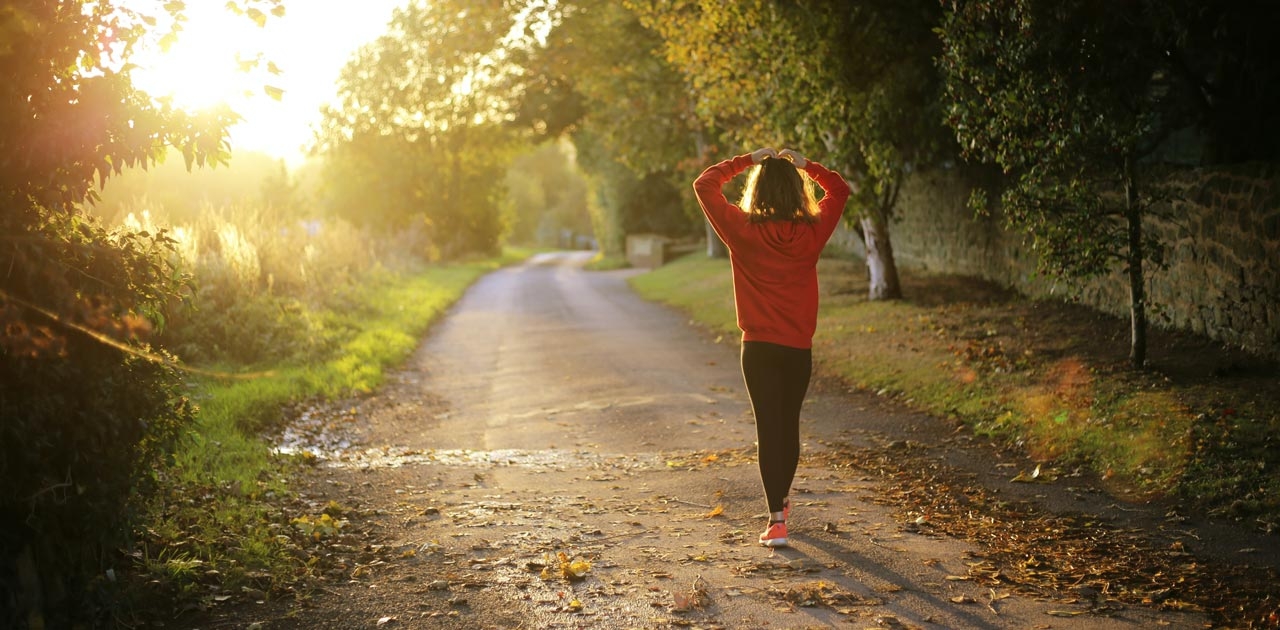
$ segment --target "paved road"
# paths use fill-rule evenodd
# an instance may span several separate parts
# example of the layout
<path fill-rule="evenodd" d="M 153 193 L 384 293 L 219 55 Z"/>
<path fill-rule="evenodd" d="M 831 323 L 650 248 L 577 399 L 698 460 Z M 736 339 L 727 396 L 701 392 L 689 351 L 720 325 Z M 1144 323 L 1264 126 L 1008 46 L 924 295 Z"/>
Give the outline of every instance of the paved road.
<path fill-rule="evenodd" d="M 421 445 L 437 448 L 507 449 L 586 448 L 594 451 L 628 453 L 669 449 L 725 448 L 750 444 L 750 427 L 700 427 L 687 424 L 691 417 L 714 410 L 722 417 L 739 417 L 747 408 L 730 346 L 709 343 L 672 310 L 637 299 L 619 273 L 586 273 L 580 269 L 591 253 L 538 255 L 526 264 L 489 275 L 471 289 L 421 347 L 416 364 L 429 388 L 449 400 L 450 412 L 415 426 Z"/>
<path fill-rule="evenodd" d="M 1078 594 L 1011 590 L 969 578 L 983 555 L 969 544 L 902 525 L 881 503 L 882 480 L 807 458 L 797 477 L 791 548 L 772 552 L 755 544 L 765 510 L 753 458 L 753 427 L 738 368 L 735 340 L 714 341 L 674 311 L 636 298 L 624 280 L 631 272 L 584 273 L 585 253 L 544 254 L 481 279 L 432 331 L 412 360 L 382 392 L 355 404 L 352 447 L 328 455 L 310 498 L 356 504 L 381 546 L 344 580 L 286 615 L 277 607 L 262 612 L 263 628 L 399 627 L 584 627 L 588 628 L 741 627 L 1102 628 L 1203 627 L 1204 617 L 1115 605 L 1106 616 L 1090 612 Z M 928 417 L 894 417 L 829 388 L 811 393 L 804 419 L 806 453 L 819 454 L 831 440 L 875 439 L 874 432 L 887 427 L 929 433 Z M 582 579 L 565 579 L 558 554 L 585 562 L 567 568 L 588 571 Z"/>

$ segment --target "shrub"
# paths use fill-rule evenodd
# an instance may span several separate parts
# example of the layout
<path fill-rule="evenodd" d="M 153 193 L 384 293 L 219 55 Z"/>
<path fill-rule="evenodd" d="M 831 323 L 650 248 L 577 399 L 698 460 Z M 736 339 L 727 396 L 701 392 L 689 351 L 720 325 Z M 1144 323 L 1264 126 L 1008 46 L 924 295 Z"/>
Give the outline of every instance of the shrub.
<path fill-rule="evenodd" d="M 333 329 L 316 320 L 315 312 L 342 300 L 347 289 L 374 274 L 384 260 L 390 261 L 397 245 L 375 244 L 373 237 L 340 220 L 298 219 L 283 218 L 266 206 L 244 204 L 220 207 L 206 206 L 195 221 L 172 227 L 175 243 L 173 264 L 191 273 L 195 280 L 189 308 L 176 309 L 160 339 L 186 362 L 205 365 L 244 366 L 313 360 L 333 349 Z M 123 226 L 137 230 L 156 231 L 167 215 L 166 209 L 141 200 L 121 219 Z"/>
<path fill-rule="evenodd" d="M 2 217 L 7 273 L 0 288 L 0 322 L 5 331 L 0 344 L 0 594 L 0 627 L 38 626 L 57 627 L 101 620 L 95 597 L 105 585 L 105 560 L 123 541 L 136 506 L 135 499 L 150 480 L 151 465 L 170 452 L 182 430 L 193 420 L 194 408 L 180 393 L 181 379 L 164 355 L 151 350 L 143 339 L 162 320 L 165 305 L 179 296 L 180 281 L 167 261 L 174 243 L 164 235 L 126 230 L 111 232 L 80 214 L 35 210 L 41 221 L 15 225 L 13 212 Z"/>

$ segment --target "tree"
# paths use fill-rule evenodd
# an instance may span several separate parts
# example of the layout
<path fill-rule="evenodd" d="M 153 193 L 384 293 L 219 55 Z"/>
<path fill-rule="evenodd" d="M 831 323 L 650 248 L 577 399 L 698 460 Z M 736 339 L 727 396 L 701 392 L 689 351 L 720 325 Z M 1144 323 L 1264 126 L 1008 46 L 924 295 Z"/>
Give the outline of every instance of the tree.
<path fill-rule="evenodd" d="M 512 69 L 507 48 L 522 46 L 514 15 L 524 6 L 517 2 L 474 3 L 457 1 L 412 2 L 394 12 L 388 33 L 362 49 L 343 71 L 339 80 L 340 103 L 325 109 L 317 149 L 328 158 L 327 180 L 331 183 L 338 211 L 355 221 L 389 227 L 426 226 L 438 254 L 450 258 L 474 252 L 493 253 L 503 233 L 500 208 L 502 174 L 518 138 L 510 126 Z"/>
<path fill-rule="evenodd" d="M 167 262 L 172 243 L 164 234 L 107 231 L 84 212 L 82 204 L 125 166 L 154 164 L 170 146 L 180 150 L 189 166 L 222 162 L 227 156 L 227 128 L 235 116 L 225 109 L 190 115 L 133 88 L 128 58 L 154 36 L 172 37 L 154 30 L 157 16 L 182 23 L 180 3 L 166 3 L 163 16 L 139 12 L 104 2 L 19 0 L 0 8 L 0 217 L 0 305 L 0 593 L 0 625 L 7 627 L 96 625 L 107 616 L 88 593 L 93 575 L 102 575 L 103 564 L 124 541 L 138 496 L 195 412 L 168 357 L 146 345 L 147 333 L 163 325 L 166 306 L 181 297 L 182 285 Z M 276 0 L 248 0 L 232 5 L 255 18 L 282 12 Z"/>
<path fill-rule="evenodd" d="M 507 184 L 509 211 L 511 218 L 511 238 L 514 242 L 569 246 L 573 244 L 561 242 L 560 235 L 563 230 L 575 235 L 586 235 L 593 232 L 587 204 L 587 182 L 577 167 L 573 146 L 566 137 L 558 141 L 541 144 L 533 150 L 516 158 L 507 173 Z"/>
<path fill-rule="evenodd" d="M 711 126 L 725 130 L 732 141 L 744 147 L 770 143 L 794 145 L 843 172 L 855 184 L 849 216 L 866 243 L 871 299 L 890 299 L 902 296 L 888 230 L 904 175 L 933 161 L 944 144 L 938 117 L 938 82 L 931 62 L 938 43 L 932 32 L 940 13 L 935 2 L 894 2 L 889 0 L 788 2 L 768 0 L 732 3 L 635 0 L 630 2 L 645 23 L 664 35 L 668 60 L 688 76 L 697 98 L 696 113 Z"/>
<path fill-rule="evenodd" d="M 674 236 L 688 234 L 692 226 L 704 223 L 688 185 L 705 164 L 707 149 L 701 123 L 692 113 L 692 100 L 682 76 L 666 63 L 659 54 L 663 40 L 639 22 L 634 14 L 617 3 L 599 0 L 560 2 L 545 43 L 524 61 L 525 73 L 521 98 L 522 123 L 550 136 L 569 132 L 579 152 L 579 166 L 591 176 L 595 186 L 597 235 L 604 251 L 620 252 L 622 236 L 631 231 L 654 231 Z M 720 244 L 713 232 L 707 232 L 711 243 Z"/>
<path fill-rule="evenodd" d="M 1046 271 L 1070 277 L 1098 276 L 1110 270 L 1117 259 L 1125 267 L 1130 297 L 1130 362 L 1138 368 L 1146 362 L 1146 263 L 1160 264 L 1162 248 L 1143 224 L 1158 196 L 1142 162 L 1172 130 L 1187 126 L 1195 117 L 1196 88 L 1169 62 L 1177 57 L 1179 32 L 1142 2 L 1120 4 L 1098 1 L 993 0 L 981 2 L 949 1 L 949 10 L 940 31 L 945 47 L 941 58 L 948 103 L 946 118 L 966 156 L 998 164 L 1012 180 L 1001 196 L 1001 208 L 1008 226 L 1022 231 Z"/>

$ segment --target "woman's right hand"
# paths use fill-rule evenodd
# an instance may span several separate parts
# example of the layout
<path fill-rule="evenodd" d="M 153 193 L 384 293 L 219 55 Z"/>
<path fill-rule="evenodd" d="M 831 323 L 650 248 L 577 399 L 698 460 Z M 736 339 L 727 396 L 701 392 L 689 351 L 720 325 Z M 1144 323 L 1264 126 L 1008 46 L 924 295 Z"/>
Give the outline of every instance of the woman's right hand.
<path fill-rule="evenodd" d="M 775 158 L 780 156 L 774 148 L 762 148 L 754 151 L 750 154 L 752 159 L 753 164 L 759 164 L 766 158 L 770 157 Z"/>
<path fill-rule="evenodd" d="M 790 149 L 784 149 L 776 155 L 778 157 L 791 160 L 796 168 L 803 169 L 807 164 L 808 160 L 796 152 Z"/>

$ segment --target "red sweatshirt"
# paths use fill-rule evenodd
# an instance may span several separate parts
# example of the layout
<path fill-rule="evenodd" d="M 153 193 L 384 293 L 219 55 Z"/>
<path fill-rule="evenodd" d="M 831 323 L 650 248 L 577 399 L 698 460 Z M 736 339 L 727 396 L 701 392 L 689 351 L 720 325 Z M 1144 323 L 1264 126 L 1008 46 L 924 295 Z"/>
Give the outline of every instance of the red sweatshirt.
<path fill-rule="evenodd" d="M 839 174 L 809 160 L 803 170 L 826 192 L 819 203 L 820 217 L 817 223 L 783 221 L 749 222 L 746 213 L 726 199 L 722 190 L 724 184 L 754 164 L 747 153 L 708 167 L 694 182 L 695 192 L 704 213 L 730 252 L 738 327 L 743 331 L 743 341 L 761 341 L 797 348 L 810 348 L 816 327 L 818 304 L 817 261 L 822 250 L 837 226 L 851 189 Z"/>

